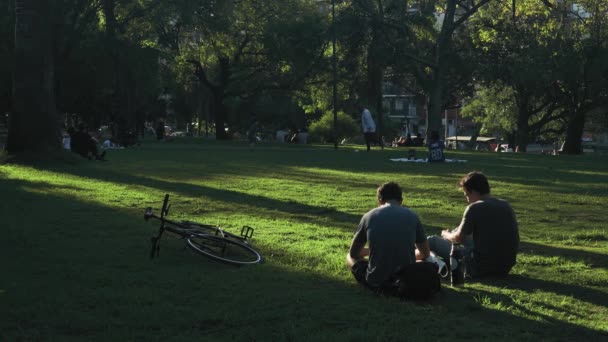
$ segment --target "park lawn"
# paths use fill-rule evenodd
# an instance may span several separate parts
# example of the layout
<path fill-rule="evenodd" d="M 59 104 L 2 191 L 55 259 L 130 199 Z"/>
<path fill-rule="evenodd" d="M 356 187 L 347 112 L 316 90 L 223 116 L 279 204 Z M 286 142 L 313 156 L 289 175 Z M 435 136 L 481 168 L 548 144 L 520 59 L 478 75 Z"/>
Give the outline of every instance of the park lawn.
<path fill-rule="evenodd" d="M 465 159 L 467 163 L 425 164 L 391 162 L 390 158 L 406 157 L 406 149 L 387 148 L 366 153 L 360 146 L 339 147 L 260 144 L 251 150 L 245 142 L 218 142 L 184 138 L 168 143 L 146 141 L 140 147 L 108 151 L 108 162 L 96 162 L 67 157 L 60 161 L 0 165 L 2 235 L 0 245 L 0 341 L 118 341 L 137 340 L 214 341 L 233 340 L 280 341 L 531 340 L 535 341 L 608 340 L 608 229 L 605 206 L 608 202 L 608 158 L 604 156 L 557 156 L 448 151 L 448 158 Z M 378 184 L 392 179 L 404 187 L 405 204 L 418 213 L 429 235 L 458 224 L 466 203 L 457 183 L 461 176 L 472 169 L 488 174 L 494 195 L 510 200 L 519 218 L 521 241 L 518 263 L 508 279 L 492 279 L 455 289 L 444 283 L 441 294 L 430 303 L 415 303 L 377 296 L 357 286 L 344 265 L 344 257 L 361 215 L 376 205 L 375 190 Z M 219 225 L 235 233 L 245 224 L 256 228 L 253 245 L 265 256 L 265 264 L 239 268 L 211 261 L 186 249 L 182 241 L 164 236 L 159 258 L 149 260 L 150 237 L 157 232 L 157 223 L 143 221 L 144 207 L 160 208 L 164 193 L 171 193 L 171 217 Z"/>

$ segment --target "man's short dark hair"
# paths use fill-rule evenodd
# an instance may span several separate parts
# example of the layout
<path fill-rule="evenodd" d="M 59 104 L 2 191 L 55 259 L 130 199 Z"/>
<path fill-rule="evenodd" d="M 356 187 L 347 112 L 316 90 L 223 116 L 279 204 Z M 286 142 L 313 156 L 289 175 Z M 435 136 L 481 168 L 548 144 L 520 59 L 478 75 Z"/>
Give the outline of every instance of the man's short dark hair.
<path fill-rule="evenodd" d="M 490 194 L 490 187 L 487 179 L 485 175 L 477 171 L 473 171 L 464 176 L 459 183 L 460 187 L 468 191 L 473 191 L 477 192 L 481 195 Z"/>
<path fill-rule="evenodd" d="M 387 182 L 378 187 L 377 192 L 377 196 L 379 201 L 385 202 L 393 200 L 398 201 L 402 201 L 402 189 L 397 183 L 393 182 Z"/>

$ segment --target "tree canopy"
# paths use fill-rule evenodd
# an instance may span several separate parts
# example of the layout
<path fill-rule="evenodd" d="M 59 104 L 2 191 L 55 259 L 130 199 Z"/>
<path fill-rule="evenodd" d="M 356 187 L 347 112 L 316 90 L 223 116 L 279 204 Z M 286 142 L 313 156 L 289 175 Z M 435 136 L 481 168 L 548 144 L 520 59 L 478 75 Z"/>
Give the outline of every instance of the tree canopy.
<path fill-rule="evenodd" d="M 565 137 L 568 153 L 581 153 L 581 137 L 588 117 L 602 118 L 607 109 L 608 90 L 608 4 L 601 0 L 561 1 L 522 0 L 504 3 L 495 0 L 459 1 L 335 0 L 335 17 L 331 15 L 331 1 L 297 0 L 272 1 L 252 0 L 175 0 L 56 0 L 50 7 L 33 0 L 0 0 L 0 75 L 0 112 L 10 112 L 8 152 L 59 146 L 58 131 L 80 121 L 92 128 L 110 124 L 119 131 L 143 132 L 144 122 L 162 121 L 177 127 L 188 127 L 194 122 L 211 128 L 218 139 L 230 138 L 232 134 L 244 130 L 255 117 L 272 129 L 307 126 L 320 118 L 332 107 L 358 121 L 355 101 L 370 105 L 381 131 L 385 128 L 383 98 L 388 83 L 399 87 L 423 100 L 428 117 L 427 131 L 440 130 L 443 109 L 468 104 L 462 112 L 480 124 L 482 131 L 511 135 L 523 151 L 532 139 Z M 331 66 L 334 53 L 337 61 L 337 103 L 328 90 L 334 79 Z M 336 51 L 332 50 L 331 38 L 336 37 Z M 24 100 L 36 98 L 33 105 Z"/>

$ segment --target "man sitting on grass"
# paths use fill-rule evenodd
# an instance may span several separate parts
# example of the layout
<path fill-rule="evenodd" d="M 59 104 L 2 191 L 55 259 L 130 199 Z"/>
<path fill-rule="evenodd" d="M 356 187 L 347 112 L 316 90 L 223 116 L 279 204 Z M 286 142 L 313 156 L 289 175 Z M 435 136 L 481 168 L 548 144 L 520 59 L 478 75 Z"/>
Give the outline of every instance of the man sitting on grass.
<path fill-rule="evenodd" d="M 362 218 L 352 241 L 349 252 L 346 257 L 347 263 L 357 281 L 375 291 L 382 292 L 390 292 L 394 285 L 394 277 L 397 272 L 405 267 L 416 262 L 416 258 L 423 260 L 430 255 L 428 243 L 421 223 L 416 213 L 402 205 L 402 190 L 397 183 L 390 182 L 382 185 L 377 189 L 378 207 L 367 212 Z M 419 252 L 417 256 L 415 245 Z"/>
<path fill-rule="evenodd" d="M 435 162 L 445 162 L 444 150 L 445 146 L 443 141 L 441 140 L 437 131 L 432 131 L 428 145 L 429 152 L 428 161 L 432 163 Z"/>
<path fill-rule="evenodd" d="M 519 241 L 518 225 L 515 214 L 509 203 L 504 200 L 498 199 L 490 195 L 490 188 L 487 178 L 481 172 L 472 172 L 463 177 L 459 184 L 469 204 L 465 210 L 460 225 L 452 231 L 446 230 L 442 231 L 441 236 L 429 236 L 428 241 L 431 250 L 447 262 L 449 260 L 452 244 L 463 244 L 467 275 L 472 277 L 481 276 L 506 276 L 515 264 Z"/>
<path fill-rule="evenodd" d="M 80 155 L 85 158 L 91 160 L 93 157 L 97 160 L 104 160 L 106 151 L 104 151 L 100 154 L 98 153 L 97 140 L 88 133 L 84 124 L 79 124 L 78 131 L 74 131 L 73 127 L 68 128 L 68 132 L 70 136 L 70 143 L 71 151 Z"/>

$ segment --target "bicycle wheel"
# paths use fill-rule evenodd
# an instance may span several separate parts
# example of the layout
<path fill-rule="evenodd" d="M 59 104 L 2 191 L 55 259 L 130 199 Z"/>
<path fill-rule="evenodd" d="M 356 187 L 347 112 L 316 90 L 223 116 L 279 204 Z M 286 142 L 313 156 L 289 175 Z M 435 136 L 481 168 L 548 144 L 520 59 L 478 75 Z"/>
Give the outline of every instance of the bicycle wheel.
<path fill-rule="evenodd" d="M 256 264 L 261 262 L 262 258 L 260 254 L 248 245 L 223 237 L 204 234 L 197 234 L 186 237 L 186 242 L 188 246 L 198 253 L 211 258 L 215 260 L 236 265 L 243 265 Z"/>

